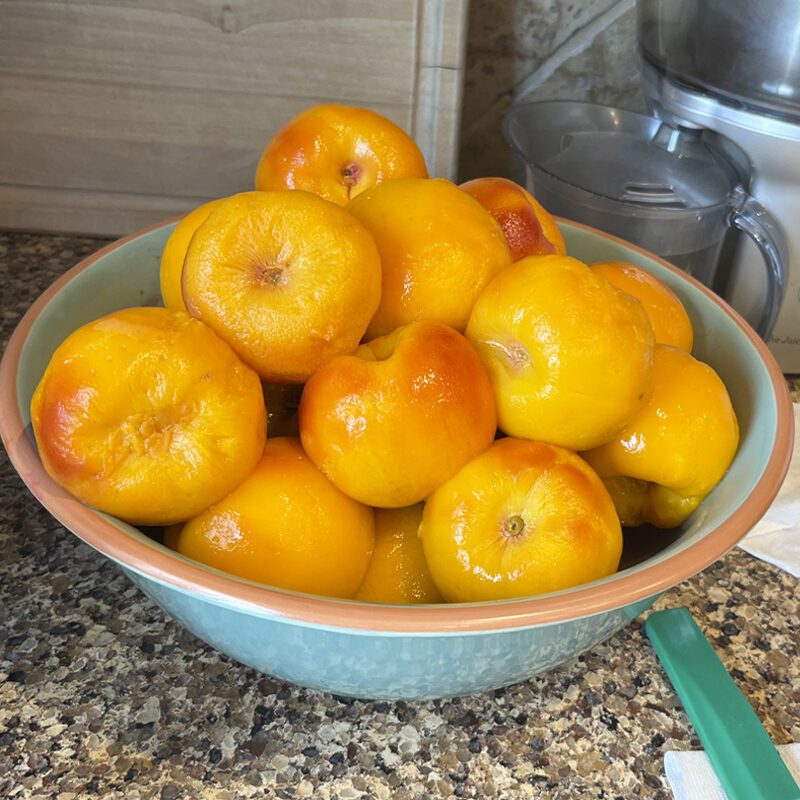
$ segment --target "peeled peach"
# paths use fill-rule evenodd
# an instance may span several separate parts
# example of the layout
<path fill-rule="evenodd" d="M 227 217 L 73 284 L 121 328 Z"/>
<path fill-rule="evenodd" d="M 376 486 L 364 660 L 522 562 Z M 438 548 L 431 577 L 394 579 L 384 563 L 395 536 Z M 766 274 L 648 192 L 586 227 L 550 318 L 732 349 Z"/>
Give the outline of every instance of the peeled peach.
<path fill-rule="evenodd" d="M 492 381 L 497 402 L 499 427 L 510 436 L 543 441 L 580 451 L 607 442 L 620 432 L 645 403 L 651 389 L 654 338 L 652 326 L 640 302 L 617 289 L 574 257 L 551 255 L 524 258 L 497 275 L 478 298 L 471 315 L 466 334 L 475 347 Z"/>
<path fill-rule="evenodd" d="M 714 370 L 681 349 L 659 344 L 655 347 L 654 387 L 648 402 L 613 440 L 583 455 L 605 481 L 624 525 L 635 526 L 648 522 L 662 529 L 677 526 L 687 519 L 725 474 L 735 455 L 739 439 L 738 421 L 725 385 Z"/>
<path fill-rule="evenodd" d="M 565 242 L 555 220 L 533 196 L 515 182 L 505 178 L 483 177 L 461 184 L 460 188 L 472 196 L 493 215 L 502 229 L 513 260 L 517 261 L 531 255 L 566 254 Z"/>
<path fill-rule="evenodd" d="M 182 295 L 182 274 L 184 261 L 191 239 L 201 224 L 205 222 L 212 210 L 221 203 L 223 199 L 216 199 L 208 202 L 190 212 L 181 219 L 169 237 L 162 253 L 160 268 L 160 286 L 162 298 L 165 306 L 172 309 L 186 311 L 186 307 Z"/>
<path fill-rule="evenodd" d="M 248 476 L 261 456 L 265 440 L 266 413 L 259 379 L 212 330 L 183 312 L 157 308 L 129 308 L 107 315 L 73 332 L 56 350 L 31 400 L 31 419 L 42 462 L 49 475 L 83 502 L 134 524 L 166 525 L 187 519 L 220 500 Z"/>
<path fill-rule="evenodd" d="M 246 192 L 224 200 L 198 229 L 190 244 L 183 267 L 183 298 L 190 313 L 212 327 L 265 381 L 301 383 L 333 357 L 356 349 L 378 305 L 381 292 L 381 264 L 371 233 L 348 211 L 315 195 L 303 191 Z"/>
<path fill-rule="evenodd" d="M 589 265 L 593 272 L 602 276 L 619 289 L 639 300 L 644 308 L 653 326 L 656 344 L 672 345 L 691 353 L 693 342 L 693 330 L 689 316 L 679 298 L 667 285 L 645 270 L 631 263 L 622 261 L 594 262 Z"/>
<path fill-rule="evenodd" d="M 337 487 L 350 496 L 374 507 L 403 507 L 421 501 L 469 460 L 491 444 L 496 430 L 496 416 L 491 385 L 472 346 L 460 333 L 440 323 L 426 321 L 415 323 L 361 346 L 353 355 L 336 358 L 318 371 L 305 385 L 299 408 L 300 436 L 308 456 Z"/>
<path fill-rule="evenodd" d="M 617 570 L 622 550 L 621 528 L 612 502 L 602 482 L 583 459 L 569 450 L 538 442 L 504 438 L 464 466 L 454 477 L 436 490 L 426 503 L 420 531 L 428 568 L 440 592 L 451 602 L 491 601 L 556 591 L 604 577 Z"/>
<path fill-rule="evenodd" d="M 363 580 L 374 544 L 374 522 L 372 510 L 342 494 L 310 462 L 296 438 L 270 439 L 259 462 L 248 478 L 216 505 L 186 523 L 177 535 L 172 534 L 171 543 L 181 554 L 234 575 L 278 587 L 327 596 L 352 597 Z"/>
<path fill-rule="evenodd" d="M 341 206 L 376 184 L 390 179 L 407 177 L 426 178 L 428 174 L 424 159 L 417 145 L 399 126 L 374 111 L 331 103 L 313 106 L 297 115 L 269 141 L 259 161 L 255 181 L 256 190 L 298 189 L 314 193 Z"/>
<path fill-rule="evenodd" d="M 401 326 L 423 319 L 436 320 L 463 332 L 473 304 L 483 288 L 495 274 L 512 262 L 499 225 L 478 202 L 450 182 L 440 179 L 421 180 L 403 179 L 383 183 L 358 197 L 348 205 L 348 210 L 361 221 L 373 235 L 380 254 L 383 277 L 380 304 L 367 330 L 367 338 L 385 335 Z"/>
<path fill-rule="evenodd" d="M 365 602 L 398 604 L 431 603 L 444 602 L 431 577 L 425 558 L 421 539 L 418 534 L 423 512 L 423 504 L 418 504 L 412 507 L 393 509 L 375 509 L 376 538 L 374 550 L 365 576 L 354 598 Z"/>

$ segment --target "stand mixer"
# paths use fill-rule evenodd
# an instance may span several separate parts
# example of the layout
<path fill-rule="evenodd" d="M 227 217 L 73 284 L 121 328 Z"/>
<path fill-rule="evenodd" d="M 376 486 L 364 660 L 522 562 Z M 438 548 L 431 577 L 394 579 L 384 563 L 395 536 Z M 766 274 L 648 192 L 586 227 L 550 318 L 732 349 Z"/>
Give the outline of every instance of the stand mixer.
<path fill-rule="evenodd" d="M 745 151 L 751 163 L 749 192 L 756 200 L 768 207 L 785 239 L 786 293 L 767 343 L 785 373 L 800 373 L 800 147 L 800 16 L 796 0 L 647 0 L 637 0 L 637 26 L 645 93 L 651 113 L 675 126 L 710 130 L 730 139 Z M 765 301 L 760 257 L 752 241 L 739 235 L 728 256 L 725 285 L 719 291 L 752 324 L 760 317 Z"/>

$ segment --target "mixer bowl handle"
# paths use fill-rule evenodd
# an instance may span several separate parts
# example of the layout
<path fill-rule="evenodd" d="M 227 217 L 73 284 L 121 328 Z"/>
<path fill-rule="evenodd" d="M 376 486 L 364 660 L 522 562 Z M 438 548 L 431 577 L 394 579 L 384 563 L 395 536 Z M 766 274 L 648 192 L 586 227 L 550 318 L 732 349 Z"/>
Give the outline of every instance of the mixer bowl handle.
<path fill-rule="evenodd" d="M 786 243 L 782 232 L 774 219 L 762 205 L 739 186 L 734 190 L 733 203 L 729 220 L 730 225 L 747 234 L 757 246 L 764 260 L 767 272 L 767 302 L 755 330 L 766 341 L 773 328 L 785 294 L 785 277 L 788 260 Z"/>

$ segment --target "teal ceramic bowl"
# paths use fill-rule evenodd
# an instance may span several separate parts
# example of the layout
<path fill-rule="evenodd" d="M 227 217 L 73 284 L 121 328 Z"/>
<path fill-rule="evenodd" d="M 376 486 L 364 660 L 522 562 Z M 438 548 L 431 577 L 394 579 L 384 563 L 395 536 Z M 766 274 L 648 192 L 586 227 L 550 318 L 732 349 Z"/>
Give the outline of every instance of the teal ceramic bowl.
<path fill-rule="evenodd" d="M 152 227 L 106 247 L 68 272 L 38 299 L 15 331 L 0 367 L 0 433 L 14 465 L 33 494 L 67 528 L 116 563 L 152 600 L 196 635 L 243 664 L 301 685 L 345 695 L 372 698 L 434 698 L 489 690 L 526 679 L 586 651 L 619 630 L 654 602 L 659 594 L 708 566 L 739 541 L 769 507 L 787 471 L 793 437 L 791 403 L 783 376 L 764 344 L 738 315 L 698 283 L 658 259 L 622 241 L 576 224 L 561 222 L 570 254 L 585 261 L 623 259 L 640 265 L 667 283 L 684 302 L 695 328 L 695 355 L 714 366 L 728 387 L 741 425 L 741 446 L 725 478 L 683 527 L 670 533 L 644 532 L 627 542 L 621 570 L 609 578 L 557 593 L 505 602 L 432 606 L 383 606 L 298 594 L 245 581 L 206 567 L 172 552 L 146 533 L 79 503 L 58 487 L 41 468 L 30 431 L 29 400 L 55 348 L 73 329 L 106 313 L 127 306 L 159 303 L 159 257 L 174 222 Z"/>

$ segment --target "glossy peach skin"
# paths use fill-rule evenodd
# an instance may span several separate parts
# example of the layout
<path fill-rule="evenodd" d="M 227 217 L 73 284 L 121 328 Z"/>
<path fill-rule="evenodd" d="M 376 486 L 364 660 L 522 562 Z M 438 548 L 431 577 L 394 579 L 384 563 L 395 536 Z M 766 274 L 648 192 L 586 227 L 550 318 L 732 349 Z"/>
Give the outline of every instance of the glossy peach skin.
<path fill-rule="evenodd" d="M 421 540 L 418 534 L 423 512 L 423 503 L 410 507 L 395 509 L 375 509 L 376 540 L 375 546 L 366 575 L 354 598 L 365 602 L 401 604 L 428 603 L 440 603 L 444 600 L 434 583 L 427 566 Z"/>
<path fill-rule="evenodd" d="M 185 524 L 179 533 L 170 532 L 169 542 L 183 555 L 236 576 L 277 587 L 333 597 L 351 597 L 362 582 L 374 545 L 374 520 L 372 510 L 341 493 L 318 471 L 304 453 L 297 438 L 269 439 L 260 461 L 249 477 L 219 503 Z"/>
<path fill-rule="evenodd" d="M 266 415 L 259 378 L 207 327 L 183 312 L 157 308 L 129 308 L 108 315 L 75 331 L 56 350 L 32 398 L 30 415 L 44 469 L 60 484 L 83 502 L 135 524 L 160 525 L 185 520 L 221 499 L 249 474 L 261 455 L 265 439 Z"/>
<path fill-rule="evenodd" d="M 300 434 L 304 448 L 314 463 L 345 493 L 366 504 L 381 507 L 401 507 L 419 503 L 470 459 L 491 445 L 496 429 L 496 414 L 491 385 L 473 348 L 463 336 L 442 323 L 418 322 L 361 346 L 353 355 L 336 358 L 316 373 L 305 385 L 299 408 Z"/>
<path fill-rule="evenodd" d="M 419 180 L 402 179 L 383 183 L 358 197 L 346 207 L 373 235 L 380 254 L 382 271 L 382 290 L 380 304 L 367 330 L 367 338 L 383 336 L 404 325 L 423 319 L 444 322 L 462 333 L 476 298 L 492 277 L 512 262 L 500 226 L 478 202 L 450 182 L 442 179 Z"/>
<path fill-rule="evenodd" d="M 534 197 L 522 187 L 510 179 L 495 177 L 482 177 L 461 184 L 460 188 L 476 199 L 495 219 L 502 229 L 514 262 L 531 255 L 566 254 L 564 239 L 554 219 Z"/>
<path fill-rule="evenodd" d="M 259 161 L 255 181 L 256 190 L 298 189 L 311 192 L 339 205 L 344 205 L 350 200 L 378 183 L 395 178 L 426 178 L 428 174 L 423 156 L 414 141 L 398 126 L 383 116 L 371 110 L 330 103 L 313 106 L 297 115 L 269 141 Z"/>
<path fill-rule="evenodd" d="M 172 309 L 187 311 L 182 294 L 182 274 L 184 261 L 191 239 L 201 224 L 205 222 L 212 210 L 221 203 L 223 199 L 216 199 L 208 202 L 193 210 L 181 219 L 178 223 L 165 244 L 160 263 L 160 286 L 162 298 L 165 306 Z"/>
<path fill-rule="evenodd" d="M 479 602 L 527 596 L 556 591 L 604 577 L 617 570 L 622 550 L 621 526 L 605 486 L 584 460 L 571 451 L 543 443 L 505 437 L 464 466 L 455 476 L 435 491 L 426 503 L 420 533 L 429 570 L 439 590 L 450 602 Z"/>
<path fill-rule="evenodd" d="M 644 403 L 652 387 L 653 329 L 640 303 L 595 274 L 584 263 L 567 256 L 550 255 L 526 257 L 499 273 L 478 297 L 465 333 L 474 345 L 492 381 L 497 403 L 499 427 L 508 435 L 547 442 L 575 450 L 587 449 L 607 441 L 620 432 Z"/>
<path fill-rule="evenodd" d="M 588 266 L 593 272 L 603 277 L 619 289 L 640 301 L 653 325 L 656 344 L 666 344 L 691 352 L 693 341 L 693 330 L 688 314 L 677 296 L 668 286 L 645 270 L 628 262 L 618 261 L 594 262 Z"/>
<path fill-rule="evenodd" d="M 738 421 L 725 385 L 713 369 L 682 350 L 665 345 L 655 345 L 654 388 L 649 401 L 614 440 L 583 455 L 604 480 L 614 500 L 623 524 L 633 526 L 648 522 L 658 527 L 667 528 L 679 525 L 691 514 L 725 474 L 735 455 L 739 439 Z"/>
<path fill-rule="evenodd" d="M 304 191 L 242 192 L 217 205 L 192 238 L 184 264 L 182 279 L 183 298 L 190 313 L 212 327 L 267 382 L 301 383 L 332 357 L 355 350 L 379 304 L 381 292 L 381 263 L 371 233 L 345 209 Z"/>

